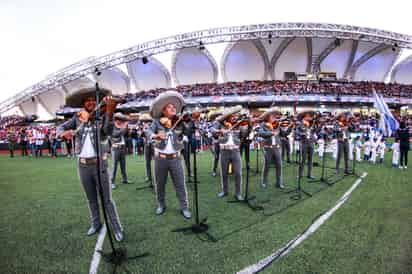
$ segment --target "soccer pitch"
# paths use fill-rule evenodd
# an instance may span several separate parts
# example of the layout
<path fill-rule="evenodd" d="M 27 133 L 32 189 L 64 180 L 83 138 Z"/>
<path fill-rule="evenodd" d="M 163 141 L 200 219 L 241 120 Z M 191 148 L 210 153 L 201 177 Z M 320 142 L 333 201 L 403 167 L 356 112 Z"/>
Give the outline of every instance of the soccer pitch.
<path fill-rule="evenodd" d="M 226 202 L 233 199 L 234 183 L 230 177 L 230 196 L 221 200 L 216 195 L 220 190 L 220 176 L 215 178 L 210 175 L 212 160 L 210 152 L 206 151 L 198 154 L 199 201 L 201 218 L 206 217 L 212 234 L 218 242 L 211 242 L 203 235 L 173 233 L 173 229 L 190 225 L 194 220 L 186 220 L 180 215 L 174 189 L 169 179 L 166 192 L 167 210 L 163 216 L 155 216 L 156 201 L 153 193 L 149 189 L 135 190 L 145 185 L 144 160 L 142 156 L 127 156 L 127 169 L 131 185 L 121 184 L 118 173 L 118 187 L 113 193 L 125 231 L 125 240 L 119 245 L 126 248 L 130 256 L 146 252 L 151 253 L 147 257 L 128 262 L 118 273 L 209 273 L 234 273 L 274 252 L 306 229 L 318 215 L 332 207 L 357 179 L 353 176 L 335 175 L 333 169 L 326 169 L 331 179 L 338 180 L 332 187 L 318 182 L 308 183 L 305 177 L 302 181 L 302 188 L 314 195 L 300 200 L 293 200 L 287 191 L 296 187 L 297 164 L 284 164 L 284 182 L 287 189 L 282 191 L 274 187 L 274 168 L 270 172 L 271 184 L 265 189 L 260 188 L 260 173 L 256 174 L 256 152 L 252 152 L 250 184 L 250 193 L 257 197 L 253 202 L 264 206 L 264 211 L 253 211 L 245 205 Z M 37 159 L 0 155 L 0 198 L 2 202 L 0 225 L 0 273 L 88 273 L 96 242 L 97 236 L 88 237 L 84 235 L 89 227 L 89 214 L 85 197 L 78 178 L 75 159 L 45 157 Z M 367 176 L 345 204 L 309 238 L 289 254 L 267 267 L 262 273 L 410 273 L 412 269 L 412 167 L 405 172 L 390 166 L 391 153 L 387 153 L 384 164 L 360 163 L 357 167 L 357 173 L 368 172 Z M 112 273 L 112 266 L 102 260 L 97 273 Z M 190 205 L 193 213 L 193 185 L 189 184 Z M 315 167 L 315 177 L 320 178 L 321 168 Z M 104 251 L 110 251 L 106 236 Z M 334 167 L 334 162 L 328 158 L 327 166 Z M 243 173 L 243 188 L 246 181 L 244 168 Z"/>

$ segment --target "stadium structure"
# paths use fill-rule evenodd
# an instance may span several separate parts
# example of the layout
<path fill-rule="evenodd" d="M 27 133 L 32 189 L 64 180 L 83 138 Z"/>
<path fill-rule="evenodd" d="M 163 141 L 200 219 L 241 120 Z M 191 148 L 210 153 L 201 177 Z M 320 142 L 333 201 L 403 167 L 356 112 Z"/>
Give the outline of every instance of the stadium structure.
<path fill-rule="evenodd" d="M 412 47 L 412 36 L 376 29 L 344 25 L 316 23 L 275 23 L 210 29 L 175 35 L 144 43 L 99 57 L 90 57 L 59 70 L 0 104 L 0 113 L 4 115 L 18 113 L 22 115 L 36 115 L 44 119 L 54 117 L 57 110 L 63 108 L 65 96 L 78 88 L 92 86 L 98 81 L 100 86 L 112 89 L 116 94 L 137 93 L 147 90 L 205 83 L 241 82 L 251 80 L 284 80 L 288 73 L 298 77 L 304 75 L 305 79 L 318 78 L 322 72 L 329 72 L 337 79 L 349 81 L 370 81 L 391 83 L 412 84 L 412 52 L 408 53 Z M 336 96 L 281 96 L 274 98 L 253 98 L 243 96 L 235 98 L 241 103 L 256 100 L 266 100 L 282 103 L 290 103 L 298 101 L 330 103 L 336 102 Z M 372 103 L 372 98 L 359 96 L 339 96 L 339 103 Z M 412 98 L 388 97 L 384 99 L 391 105 L 412 105 Z M 145 108 L 151 103 L 150 99 L 127 103 L 131 106 Z M 210 102 L 210 98 L 188 98 L 189 105 Z M 98 78 L 94 72 L 96 68 L 103 73 Z M 214 98 L 214 102 L 224 102 L 224 98 Z"/>

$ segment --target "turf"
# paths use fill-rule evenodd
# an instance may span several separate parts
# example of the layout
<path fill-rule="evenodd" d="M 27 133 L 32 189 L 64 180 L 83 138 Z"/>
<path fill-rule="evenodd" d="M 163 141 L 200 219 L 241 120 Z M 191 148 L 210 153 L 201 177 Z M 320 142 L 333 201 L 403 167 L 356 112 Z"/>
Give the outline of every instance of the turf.
<path fill-rule="evenodd" d="M 209 232 L 218 242 L 212 242 L 204 235 L 187 235 L 170 231 L 174 229 L 190 225 L 193 220 L 187 221 L 179 214 L 177 202 L 171 182 L 167 187 L 167 212 L 160 217 L 153 214 L 157 203 L 150 189 L 135 190 L 144 185 L 143 157 L 129 156 L 127 164 L 131 185 L 120 185 L 113 193 L 126 234 L 125 240 L 122 244 L 131 256 L 149 251 L 149 256 L 129 263 L 117 272 L 146 273 L 233 273 L 248 265 L 252 264 L 276 250 L 305 229 L 315 217 L 332 206 L 356 179 L 352 176 L 331 176 L 332 180 L 340 180 L 332 186 L 319 183 L 308 184 L 305 178 L 302 182 L 303 188 L 314 195 L 298 201 L 291 199 L 292 194 L 276 189 L 273 184 L 264 190 L 259 187 L 259 176 L 252 170 L 250 178 L 251 193 L 257 196 L 253 202 L 264 206 L 264 211 L 254 211 L 242 204 L 226 203 L 233 198 L 218 199 L 215 194 L 220 190 L 220 178 L 210 177 L 211 157 L 209 151 L 198 154 L 199 170 L 200 216 L 207 217 L 210 228 Z M 11 159 L 3 155 L 0 159 L 0 197 L 2 204 L 0 223 L 0 273 L 87 273 L 97 237 L 86 237 L 85 233 L 88 228 L 88 211 L 76 171 L 75 160 L 66 158 L 51 159 L 46 157 L 39 159 L 15 157 Z M 412 200 L 411 169 L 404 171 L 390 167 L 390 153 L 387 153 L 387 159 L 383 165 L 361 164 L 357 166 L 358 173 L 366 171 L 368 176 L 343 207 L 312 236 L 291 253 L 265 269 L 264 273 L 412 273 L 411 253 L 412 249 Z M 284 179 L 288 190 L 296 187 L 296 165 L 291 164 L 284 167 Z M 100 262 L 99 273 L 111 273 L 112 269 L 108 263 Z M 256 154 L 252 153 L 251 168 L 256 169 Z M 314 169 L 316 177 L 320 178 L 320 167 Z M 193 186 L 187 185 L 191 199 Z M 103 250 L 109 251 L 107 238 Z M 233 181 L 229 192 L 233 194 Z M 328 167 L 334 163 L 328 159 Z M 327 169 L 329 175 L 334 171 Z M 274 178 L 273 170 L 270 178 Z"/>

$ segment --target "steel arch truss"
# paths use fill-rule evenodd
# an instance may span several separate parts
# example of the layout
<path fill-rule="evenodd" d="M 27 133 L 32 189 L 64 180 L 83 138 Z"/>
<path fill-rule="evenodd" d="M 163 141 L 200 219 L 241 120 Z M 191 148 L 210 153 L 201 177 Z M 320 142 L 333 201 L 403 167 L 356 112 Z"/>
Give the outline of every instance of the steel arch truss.
<path fill-rule="evenodd" d="M 205 56 L 210 63 L 212 68 L 213 77 L 213 81 L 217 83 L 218 75 L 218 66 L 214 58 L 211 53 L 206 49 L 208 48 L 205 48 L 201 50 L 199 48 L 199 53 L 205 55 Z M 171 73 L 173 80 L 176 85 L 180 84 L 178 77 L 177 78 L 176 64 L 178 60 L 178 56 L 181 52 L 181 50 L 180 50 L 173 52 L 172 59 L 172 64 L 171 68 L 172 72 Z"/>
<path fill-rule="evenodd" d="M 401 48 L 412 48 L 412 36 L 376 29 L 346 25 L 315 23 L 271 23 L 269 24 L 245 25 L 241 26 L 218 28 L 204 30 L 181 34 L 147 42 L 122 50 L 96 58 L 87 59 L 83 62 L 79 62 L 75 65 L 71 65 L 40 82 L 28 88 L 11 98 L 1 103 L 0 108 L 0 112 L 5 111 L 29 97 L 65 84 L 66 83 L 93 73 L 96 68 L 102 70 L 135 60 L 135 59 L 150 56 L 164 52 L 177 50 L 182 48 L 198 46 L 201 40 L 204 45 L 213 43 L 230 42 L 235 42 L 241 40 L 249 40 L 268 39 L 270 33 L 272 38 L 303 37 L 337 38 L 344 40 L 349 39 L 367 41 L 390 46 L 396 44 Z"/>
<path fill-rule="evenodd" d="M 259 57 L 263 59 L 262 60 L 264 64 L 264 74 L 260 80 L 265 80 L 268 78 L 269 70 L 269 63 L 267 54 L 265 49 L 261 41 L 259 40 L 252 40 L 251 42 L 256 48 L 259 54 Z M 226 65 L 227 59 L 230 53 L 237 43 L 233 42 L 229 44 L 228 45 L 225 49 L 221 59 L 220 66 L 221 74 L 223 81 L 227 82 L 228 80 L 225 67 Z"/>
<path fill-rule="evenodd" d="M 171 76 L 169 71 L 163 63 L 161 62 L 156 58 L 152 56 L 148 57 L 147 56 L 148 62 L 150 62 L 157 66 L 164 75 L 166 79 L 167 85 L 169 87 L 171 87 L 172 82 L 171 81 Z M 131 62 L 137 60 L 130 60 L 132 61 L 126 63 L 127 70 L 129 75 L 133 82 L 137 90 L 141 90 L 140 86 L 138 85 L 138 81 L 136 80 L 140 77 L 137 75 L 136 75 L 132 67 Z"/>
<path fill-rule="evenodd" d="M 412 55 L 411 55 L 407 57 L 407 58 L 400 62 L 396 65 L 395 66 L 391 72 L 390 77 L 390 82 L 393 82 L 396 75 L 400 69 L 402 69 L 403 66 L 408 64 L 412 62 Z"/>
<path fill-rule="evenodd" d="M 348 78 L 351 80 L 353 80 L 355 76 L 356 72 L 362 64 L 363 64 L 376 55 L 382 52 L 391 47 L 391 46 L 385 44 L 381 44 L 373 48 L 366 53 L 362 56 L 354 63 L 352 65 L 348 71 Z"/>

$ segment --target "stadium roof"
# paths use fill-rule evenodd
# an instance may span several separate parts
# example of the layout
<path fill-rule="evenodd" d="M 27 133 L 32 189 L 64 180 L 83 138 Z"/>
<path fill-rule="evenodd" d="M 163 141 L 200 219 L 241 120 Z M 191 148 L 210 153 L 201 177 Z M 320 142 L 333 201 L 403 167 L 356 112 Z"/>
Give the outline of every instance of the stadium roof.
<path fill-rule="evenodd" d="M 96 66 L 105 71 L 101 81 L 121 92 L 172 86 L 194 82 L 233 81 L 252 79 L 279 79 L 285 71 L 307 72 L 319 69 L 337 72 L 341 76 L 356 80 L 394 80 L 407 83 L 410 79 L 409 75 L 411 59 L 407 59 L 411 41 L 410 36 L 376 29 L 356 27 L 345 25 L 309 23 L 289 23 L 246 25 L 239 27 L 208 29 L 173 36 L 150 43 L 144 43 L 97 58 L 93 56 L 71 65 L 68 61 L 65 68 L 52 73 L 53 59 L 68 60 L 82 59 L 77 57 L 70 58 L 70 45 L 77 44 L 86 51 L 78 56 L 100 55 L 130 43 L 151 40 L 169 35 L 206 27 L 226 26 L 244 22 L 249 23 L 267 21 L 293 19 L 311 21 L 315 20 L 355 24 L 410 33 L 410 29 L 404 24 L 408 3 L 400 9 L 387 4 L 380 6 L 374 3 L 373 12 L 365 12 L 371 7 L 367 1 L 347 1 L 337 9 L 333 5 L 327 6 L 322 2 L 285 3 L 250 5 L 244 5 L 240 2 L 212 1 L 202 4 L 202 11 L 191 1 L 174 4 L 166 3 L 153 1 L 138 4 L 119 0 L 116 4 L 96 6 L 102 2 L 81 3 L 75 0 L 69 2 L 82 7 L 82 12 L 73 13 L 72 7 L 46 8 L 46 14 L 55 12 L 56 23 L 66 18 L 71 28 L 59 26 L 51 33 L 37 33 L 33 38 L 48 36 L 68 37 L 52 49 L 60 52 L 58 56 L 42 56 L 42 61 L 36 63 L 20 61 L 21 81 L 15 81 L 16 87 L 40 71 L 46 71 L 49 77 L 0 104 L 0 113 L 17 105 L 23 112 L 30 113 L 41 107 L 46 113 L 53 114 L 53 109 L 61 104 L 64 96 L 79 85 L 89 85 L 96 80 L 90 73 Z M 42 11 L 32 6 L 24 15 L 28 18 Z M 148 55 L 149 63 L 143 66 L 141 58 Z M 19 61 L 18 56 L 29 58 L 21 51 L 22 55 L 14 54 L 14 60 Z M 203 52 L 198 50 L 200 39 L 205 46 Z M 79 38 L 70 33 L 69 29 L 76 29 Z M 78 20 L 69 20 L 69 15 L 77 15 Z M 253 69 L 244 70 L 244 62 Z M 24 24 L 24 28 L 30 29 L 31 24 Z M 26 66 L 31 68 L 32 73 L 27 73 Z M 40 27 L 49 29 L 46 22 Z M 84 39 L 86 34 L 95 40 Z M 11 75 L 10 68 L 3 75 Z M 37 52 L 31 52 L 31 56 L 38 56 Z M 1 82 L 7 87 L 7 79 Z M 18 47 L 17 42 L 9 48 Z M 11 12 L 0 15 L 10 16 Z M 335 46 L 337 36 L 339 46 Z M 401 62 L 405 57 L 408 62 Z M 45 4 L 51 1 L 43 0 Z"/>

